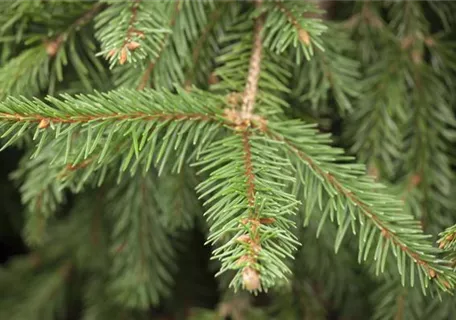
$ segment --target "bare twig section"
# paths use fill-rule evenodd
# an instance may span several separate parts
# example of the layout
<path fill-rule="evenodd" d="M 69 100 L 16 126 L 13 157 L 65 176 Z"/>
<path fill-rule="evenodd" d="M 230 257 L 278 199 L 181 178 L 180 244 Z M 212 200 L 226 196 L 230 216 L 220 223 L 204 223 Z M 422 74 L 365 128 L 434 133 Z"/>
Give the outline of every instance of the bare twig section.
<path fill-rule="evenodd" d="M 55 56 L 63 43 L 67 40 L 69 34 L 78 28 L 86 24 L 91 21 L 94 16 L 104 7 L 104 4 L 100 3 L 95 5 L 89 10 L 71 24 L 67 29 L 52 40 L 48 40 L 44 42 L 47 54 L 51 57 Z"/>
<path fill-rule="evenodd" d="M 264 24 L 264 17 L 262 14 L 260 17 L 256 18 L 255 23 L 253 39 L 253 43 L 252 54 L 250 60 L 248 75 L 243 99 L 242 110 L 243 113 L 247 118 L 254 113 L 253 112 L 258 89 L 258 84 L 260 76 L 261 69 L 262 47 L 262 43 L 261 34 Z M 262 0 L 256 0 L 256 6 L 258 7 L 262 4 Z"/>

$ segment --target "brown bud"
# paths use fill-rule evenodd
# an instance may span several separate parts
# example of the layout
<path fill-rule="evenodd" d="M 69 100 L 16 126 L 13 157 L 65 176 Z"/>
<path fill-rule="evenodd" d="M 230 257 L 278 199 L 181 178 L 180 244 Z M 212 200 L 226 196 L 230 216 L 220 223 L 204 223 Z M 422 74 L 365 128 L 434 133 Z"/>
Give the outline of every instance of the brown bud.
<path fill-rule="evenodd" d="M 246 262 L 251 262 L 252 260 L 252 258 L 248 255 L 244 255 L 242 256 L 237 260 L 237 264 L 240 265 L 241 265 Z"/>
<path fill-rule="evenodd" d="M 433 38 L 429 37 L 428 37 L 424 39 L 425 44 L 430 47 L 434 46 L 435 44 L 435 42 Z"/>
<path fill-rule="evenodd" d="M 250 239 L 249 235 L 245 234 L 240 236 L 236 239 L 236 240 L 240 242 L 242 242 L 249 243 L 251 239 Z"/>
<path fill-rule="evenodd" d="M 213 71 L 209 76 L 208 83 L 211 85 L 215 84 L 219 82 L 219 80 L 215 73 Z"/>
<path fill-rule="evenodd" d="M 243 269 L 242 274 L 243 283 L 245 288 L 250 291 L 258 290 L 259 289 L 261 284 L 260 281 L 260 276 L 256 270 L 250 267 L 247 267 Z"/>
<path fill-rule="evenodd" d="M 261 224 L 271 224 L 275 222 L 276 221 L 275 218 L 269 217 L 267 218 L 261 218 L 260 221 Z"/>
<path fill-rule="evenodd" d="M 139 46 L 140 48 L 140 43 L 133 41 L 132 41 L 127 44 L 127 48 L 132 51 L 138 48 Z"/>
<path fill-rule="evenodd" d="M 144 32 L 137 30 L 133 30 L 133 34 L 134 32 L 137 36 L 138 34 L 138 37 L 142 39 L 146 37 L 145 36 Z"/>
<path fill-rule="evenodd" d="M 452 233 L 450 234 L 448 234 L 445 239 L 447 240 L 445 241 L 452 241 L 454 237 L 454 234 Z"/>
<path fill-rule="evenodd" d="M 429 274 L 431 278 L 435 278 L 436 274 L 434 270 L 432 269 L 430 269 L 429 272 Z"/>
<path fill-rule="evenodd" d="M 231 92 L 226 96 L 226 100 L 229 105 L 233 107 L 234 107 L 238 106 L 242 99 L 242 93 L 236 92 Z"/>
<path fill-rule="evenodd" d="M 113 49 L 109 51 L 107 55 L 107 57 L 112 57 L 116 54 L 117 50 L 118 49 Z"/>
<path fill-rule="evenodd" d="M 125 248 L 126 244 L 124 243 L 122 243 L 122 244 L 118 246 L 115 250 L 116 253 L 118 253 L 122 252 Z"/>
<path fill-rule="evenodd" d="M 121 50 L 119 60 L 119 62 L 122 66 L 127 60 L 127 48 L 125 47 L 124 46 Z"/>
<path fill-rule="evenodd" d="M 187 80 L 186 81 L 184 84 L 184 88 L 186 92 L 190 92 L 192 88 L 192 84 L 191 81 Z"/>
<path fill-rule="evenodd" d="M 300 28 L 298 33 L 300 41 L 302 41 L 306 46 L 310 45 L 310 38 L 309 33 L 305 30 Z"/>
<path fill-rule="evenodd" d="M 39 123 L 38 128 L 43 129 L 48 127 L 50 123 L 50 120 L 46 118 L 43 118 Z"/>
<path fill-rule="evenodd" d="M 445 241 L 443 241 L 439 244 L 439 248 L 442 249 L 445 247 Z"/>
<path fill-rule="evenodd" d="M 414 40 L 415 39 L 411 36 L 410 36 L 403 38 L 401 41 L 401 47 L 402 49 L 406 49 L 410 47 L 412 44 Z"/>
<path fill-rule="evenodd" d="M 422 55 L 420 51 L 418 50 L 413 50 L 411 54 L 412 60 L 414 63 L 418 65 L 419 64 L 422 62 Z"/>
<path fill-rule="evenodd" d="M 259 254 L 259 253 L 261 250 L 261 245 L 257 243 L 252 243 L 251 246 L 251 248 L 255 254 Z"/>
<path fill-rule="evenodd" d="M 368 175 L 372 176 L 375 180 L 377 180 L 379 175 L 379 171 L 377 167 L 374 165 L 370 165 L 368 168 Z"/>
<path fill-rule="evenodd" d="M 412 176 L 411 179 L 411 183 L 413 186 L 417 186 L 421 181 L 421 177 L 417 174 L 416 174 Z"/>
<path fill-rule="evenodd" d="M 42 260 L 40 256 L 38 254 L 34 253 L 33 253 L 29 256 L 30 258 L 30 262 L 33 267 L 35 267 L 39 266 Z"/>
<path fill-rule="evenodd" d="M 52 57 L 55 56 L 60 46 L 60 41 L 54 40 L 56 41 L 47 42 L 46 45 L 46 51 L 48 55 Z"/>

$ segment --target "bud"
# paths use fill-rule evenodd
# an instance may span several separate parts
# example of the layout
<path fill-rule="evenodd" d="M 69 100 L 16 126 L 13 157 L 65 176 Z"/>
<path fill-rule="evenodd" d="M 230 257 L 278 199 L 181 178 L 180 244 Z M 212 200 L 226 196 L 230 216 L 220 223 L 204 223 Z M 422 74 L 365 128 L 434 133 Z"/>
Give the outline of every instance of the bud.
<path fill-rule="evenodd" d="M 417 174 L 416 174 L 412 176 L 411 179 L 411 183 L 413 186 L 417 186 L 421 181 L 421 177 Z"/>
<path fill-rule="evenodd" d="M 250 240 L 250 236 L 246 234 L 239 236 L 236 240 L 240 242 L 249 243 L 251 239 Z"/>
<path fill-rule="evenodd" d="M 377 180 L 379 176 L 379 172 L 378 168 L 374 165 L 370 165 L 368 168 L 368 175 L 372 176 L 375 180 Z"/>
<path fill-rule="evenodd" d="M 259 254 L 259 253 L 261 250 L 261 245 L 257 243 L 252 243 L 251 246 L 251 248 L 255 254 Z"/>
<path fill-rule="evenodd" d="M 236 92 L 231 92 L 233 93 L 229 93 L 226 97 L 226 100 L 229 105 L 233 107 L 235 107 L 239 105 L 239 104 L 242 100 L 242 93 Z"/>
<path fill-rule="evenodd" d="M 139 46 L 140 48 L 140 43 L 133 41 L 132 41 L 127 44 L 127 48 L 132 51 L 138 48 Z"/>
<path fill-rule="evenodd" d="M 139 38 L 144 39 L 145 37 L 145 36 L 144 32 L 138 30 L 134 30 L 133 33 L 135 33 Z"/>
<path fill-rule="evenodd" d="M 39 123 L 38 128 L 41 129 L 47 128 L 49 126 L 50 120 L 46 118 L 43 118 Z"/>
<path fill-rule="evenodd" d="M 260 218 L 260 223 L 263 224 L 271 224 L 275 222 L 276 221 L 275 218 L 269 217 L 267 218 Z"/>
<path fill-rule="evenodd" d="M 403 38 L 401 41 L 401 47 L 402 49 L 406 49 L 410 47 L 413 43 L 414 42 L 414 38 L 411 36 L 410 36 Z"/>
<path fill-rule="evenodd" d="M 241 256 L 237 261 L 237 264 L 239 265 L 243 265 L 241 264 L 248 262 L 252 262 L 252 258 L 251 257 L 247 255 L 245 255 Z"/>
<path fill-rule="evenodd" d="M 308 32 L 307 31 L 303 29 L 299 29 L 298 36 L 299 34 L 299 38 L 306 46 L 310 45 L 310 37 Z"/>
<path fill-rule="evenodd" d="M 46 45 L 46 51 L 48 55 L 52 57 L 55 56 L 60 46 L 60 42 L 56 40 L 55 41 L 47 42 Z"/>
<path fill-rule="evenodd" d="M 422 58 L 423 60 L 421 52 L 418 50 L 413 50 L 411 54 L 412 60 L 416 65 L 417 63 L 417 65 L 422 63 Z"/>
<path fill-rule="evenodd" d="M 116 54 L 117 50 L 118 49 L 113 49 L 109 51 L 107 55 L 107 57 L 112 57 Z"/>
<path fill-rule="evenodd" d="M 209 76 L 208 83 L 211 85 L 216 84 L 220 81 L 219 80 L 217 76 L 213 71 Z"/>
<path fill-rule="evenodd" d="M 127 60 L 127 48 L 125 47 L 123 47 L 121 51 L 119 59 L 119 62 L 122 66 Z"/>
<path fill-rule="evenodd" d="M 435 44 L 435 42 L 433 38 L 429 37 L 428 37 L 424 39 L 425 44 L 430 47 L 434 46 Z"/>
<path fill-rule="evenodd" d="M 250 291 L 254 291 L 259 289 L 260 287 L 260 277 L 257 271 L 251 267 L 247 267 L 243 269 L 242 274 L 243 283 L 245 288 Z"/>
<path fill-rule="evenodd" d="M 434 270 L 432 269 L 430 269 L 429 272 L 429 274 L 431 278 L 435 278 L 436 274 Z"/>

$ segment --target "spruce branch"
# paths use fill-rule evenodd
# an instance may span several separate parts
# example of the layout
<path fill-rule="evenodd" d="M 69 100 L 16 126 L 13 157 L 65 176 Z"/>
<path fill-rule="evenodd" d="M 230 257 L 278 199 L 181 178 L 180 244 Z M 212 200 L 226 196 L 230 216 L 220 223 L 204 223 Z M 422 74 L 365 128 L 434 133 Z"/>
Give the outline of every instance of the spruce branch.
<path fill-rule="evenodd" d="M 156 59 L 149 62 L 147 67 L 141 77 L 137 90 L 143 90 L 148 83 L 155 66 L 157 62 L 161 57 L 163 52 L 168 45 L 169 41 L 170 34 L 168 33 L 162 41 L 158 51 Z M 182 7 L 181 0 L 176 0 L 171 15 L 169 22 L 169 28 L 172 30 L 176 22 L 176 19 Z"/>
<path fill-rule="evenodd" d="M 376 301 L 376 305 L 374 310 L 373 319 L 387 319 L 402 320 L 420 318 L 423 316 L 420 310 L 423 306 L 427 304 L 426 297 L 422 294 L 418 288 L 405 288 L 400 285 L 400 283 L 394 280 L 390 280 L 381 285 L 378 289 L 374 291 L 370 298 L 371 301 Z"/>
<path fill-rule="evenodd" d="M 276 146 L 271 141 L 260 134 L 259 130 L 246 126 L 235 128 L 232 135 L 211 144 L 205 151 L 197 165 L 202 167 L 201 172 L 210 171 L 210 176 L 197 187 L 200 197 L 208 198 L 204 205 L 210 206 L 205 213 L 210 224 L 209 243 L 218 245 L 214 251 L 214 258 L 221 259 L 222 265 L 219 274 L 231 270 L 237 271 L 231 283 L 235 289 L 244 288 L 253 292 L 263 291 L 284 280 L 290 271 L 282 259 L 291 257 L 298 242 L 289 229 L 294 226 L 289 217 L 294 214 L 298 203 L 292 195 L 283 190 L 284 186 L 293 179 L 289 171 L 289 162 L 278 156 Z"/>
<path fill-rule="evenodd" d="M 390 246 L 397 259 L 399 272 L 404 284 L 406 268 L 406 257 L 408 257 L 411 273 L 410 282 L 414 282 L 415 267 L 418 273 L 423 291 L 428 285 L 430 280 L 434 281 L 442 290 L 447 291 L 453 288 L 456 278 L 447 266 L 436 258 L 438 248 L 433 248 L 430 242 L 426 240 L 428 236 L 423 234 L 420 224 L 409 215 L 403 212 L 402 203 L 391 196 L 374 191 L 383 186 L 373 183 L 371 179 L 362 176 L 363 167 L 345 164 L 331 163 L 346 159 L 339 155 L 342 151 L 318 144 L 328 141 L 324 136 L 316 137 L 308 127 L 292 122 L 280 124 L 268 123 L 265 134 L 277 141 L 283 143 L 284 147 L 295 157 L 293 161 L 301 178 L 297 181 L 305 181 L 304 194 L 306 201 L 306 213 L 309 217 L 317 205 L 323 212 L 320 229 L 329 214 L 333 220 L 337 210 L 337 222 L 340 226 L 336 244 L 336 251 L 340 244 L 349 226 L 356 232 L 355 221 L 359 222 L 360 227 L 359 232 L 360 260 L 363 255 L 366 260 L 375 235 L 379 238 L 375 251 L 376 269 L 377 273 L 383 271 Z M 308 186 L 313 184 L 318 190 L 316 199 L 311 193 L 313 189 Z M 312 144 L 317 144 L 313 148 L 309 148 L 310 136 L 316 139 Z M 344 217 L 342 214 L 346 209 L 350 213 Z M 294 137 L 292 132 L 297 133 L 302 137 Z M 318 157 L 311 156 L 317 151 Z M 324 191 L 329 197 L 323 198 Z M 323 201 L 327 202 L 324 211 Z M 309 133 L 303 136 L 304 132 Z"/>
<path fill-rule="evenodd" d="M 50 151 L 49 147 L 44 149 L 45 153 L 32 160 L 27 159 L 27 162 L 23 161 L 20 166 L 20 168 L 13 173 L 12 178 L 21 183 L 21 188 L 22 201 L 26 206 L 26 216 L 24 230 L 24 238 L 27 243 L 35 246 L 43 243 L 47 237 L 47 222 L 54 214 L 66 198 L 63 191 L 65 183 L 57 179 L 60 169 L 55 167 L 49 169 L 49 164 L 52 159 L 46 151 Z"/>
<path fill-rule="evenodd" d="M 261 27 L 263 18 L 261 13 L 257 16 L 254 10 L 238 16 L 226 33 L 221 42 L 224 47 L 217 61 L 220 65 L 213 74 L 221 80 L 211 86 L 211 90 L 229 95 L 232 98 L 230 102 L 233 108 L 240 107 L 241 111 L 247 112 L 247 105 L 243 106 L 243 102 L 251 103 L 251 93 L 255 94 L 255 103 L 262 108 L 256 112 L 264 116 L 281 113 L 288 104 L 283 98 L 284 94 L 290 92 L 287 86 L 291 73 L 289 69 L 290 64 L 285 58 L 270 51 L 257 41 L 251 31 L 255 29 L 255 24 Z M 243 99 L 235 98 L 240 93 Z M 253 81 L 249 85 L 246 79 Z M 258 70 L 260 76 L 256 79 Z M 248 89 L 249 96 L 245 95 Z M 257 44 L 255 49 L 253 43 Z M 258 37 L 263 36 L 259 33 Z"/>
<path fill-rule="evenodd" d="M 199 217 L 198 213 L 202 212 L 202 207 L 194 191 L 198 183 L 195 172 L 186 166 L 180 173 L 172 174 L 164 174 L 157 178 L 157 182 L 158 187 L 156 199 L 160 206 L 160 208 L 163 213 L 161 221 L 165 228 L 171 232 L 174 232 L 191 229 L 195 224 L 195 220 Z"/>
<path fill-rule="evenodd" d="M 213 72 L 215 68 L 216 64 L 215 60 L 221 49 L 221 43 L 220 39 L 224 36 L 227 30 L 240 12 L 240 6 L 235 3 L 224 3 L 220 3 L 208 13 L 208 19 L 207 23 L 201 31 L 198 37 L 192 45 L 191 54 L 191 61 L 189 61 L 186 72 L 186 78 L 184 82 L 184 88 L 190 88 L 192 84 L 202 88 L 218 83 L 218 78 Z"/>
<path fill-rule="evenodd" d="M 110 62 L 111 69 L 118 64 L 123 65 L 128 61 L 137 64 L 142 60 L 154 58 L 158 57 L 160 50 L 160 45 L 171 31 L 163 26 L 165 23 L 165 8 L 164 4 L 159 2 L 151 3 L 147 1 L 137 0 L 123 2 L 113 1 L 106 1 L 111 5 L 97 17 L 97 22 L 95 26 L 97 30 L 96 36 L 101 42 L 101 50 L 100 55 L 104 55 Z"/>
<path fill-rule="evenodd" d="M 209 21 L 208 25 L 204 28 L 195 45 L 192 50 L 191 59 L 190 71 L 188 76 L 184 83 L 186 88 L 191 85 L 191 78 L 194 77 L 198 69 L 201 69 L 201 65 L 197 69 L 196 67 L 201 58 L 204 53 L 204 46 L 212 39 L 214 31 L 218 27 L 219 19 L 223 17 L 222 12 L 222 8 L 215 8 L 209 16 Z"/>
<path fill-rule="evenodd" d="M 22 276 L 26 275 L 30 283 L 27 283 L 27 286 L 19 286 L 15 285 L 6 287 L 5 278 L 0 278 L 0 285 L 3 291 L 9 290 L 10 294 L 2 299 L 1 304 L 0 315 L 2 318 L 15 319 L 34 319 L 38 318 L 47 319 L 53 319 L 52 315 L 64 306 L 65 287 L 74 267 L 70 261 L 62 261 L 52 268 L 38 270 L 34 270 L 37 276 L 31 277 L 27 273 L 33 270 L 26 270 Z M 24 308 L 23 301 L 27 302 L 28 307 Z M 16 270 L 11 271 L 13 277 Z M 23 298 L 18 300 L 18 296 Z"/>
<path fill-rule="evenodd" d="M 322 33 L 326 30 L 326 26 L 318 19 L 311 17 L 311 15 L 323 13 L 314 3 L 303 1 L 292 1 L 275 0 L 271 1 L 266 1 L 263 10 L 268 13 L 265 25 L 264 45 L 274 52 L 281 53 L 292 47 L 296 50 L 296 61 L 301 61 L 303 56 L 309 61 L 314 52 L 314 46 L 322 50 L 324 50 L 320 37 Z"/>
<path fill-rule="evenodd" d="M 68 38 L 72 33 L 77 31 L 78 29 L 92 21 L 93 18 L 104 8 L 104 4 L 100 3 L 95 4 L 91 8 L 78 18 L 64 31 L 59 34 L 51 40 L 45 40 L 44 42 L 46 50 L 49 56 L 54 57 L 57 53 L 62 45 L 66 42 Z"/>
<path fill-rule="evenodd" d="M 198 36 L 207 24 L 208 18 L 208 9 L 213 7 L 211 0 L 200 1 L 180 0 L 165 2 L 165 12 L 167 17 L 164 23 L 172 31 L 164 36 L 166 37 L 158 45 L 158 54 L 152 59 L 145 59 L 139 66 L 140 71 L 136 68 L 130 68 L 127 66 L 115 69 L 116 84 L 127 87 L 141 89 L 149 86 L 157 88 L 173 88 L 174 85 L 184 85 L 185 77 L 185 70 L 190 59 L 191 49 Z"/>
<path fill-rule="evenodd" d="M 398 50 L 389 48 L 383 51 L 380 57 L 367 69 L 363 87 L 363 94 L 359 102 L 359 106 L 352 115 L 351 122 L 356 125 L 349 133 L 355 140 L 351 150 L 360 155 L 360 160 L 364 163 L 369 163 L 379 169 L 381 174 L 387 177 L 392 176 L 398 169 L 394 161 L 400 157 L 403 147 L 403 126 L 407 119 L 406 110 L 408 103 L 406 95 L 407 90 L 405 65 L 403 60 L 397 58 Z"/>
<path fill-rule="evenodd" d="M 80 78 L 88 88 L 93 88 L 88 79 L 87 74 L 99 80 L 104 78 L 100 77 L 103 73 L 102 68 L 92 56 L 91 48 L 85 49 L 85 52 L 79 52 L 75 49 L 74 39 L 77 32 L 85 42 L 90 43 L 89 37 L 79 30 L 89 23 L 99 11 L 103 8 L 103 4 L 97 4 L 92 6 L 81 15 L 79 11 L 78 17 L 66 28 L 53 37 L 49 38 L 47 34 L 42 36 L 42 43 L 33 47 L 24 50 L 20 55 L 9 60 L 0 70 L 0 99 L 4 99 L 7 95 L 23 95 L 29 97 L 36 95 L 42 89 L 47 88 L 49 92 L 53 93 L 55 86 L 55 82 L 63 79 L 62 69 L 68 62 L 65 47 L 66 44 L 69 50 L 74 54 L 70 59 Z M 75 57 L 80 54 L 82 58 Z"/>
<path fill-rule="evenodd" d="M 163 227 L 159 222 L 160 210 L 158 205 L 151 195 L 157 192 L 156 187 L 150 175 L 143 177 L 138 176 L 115 187 L 108 193 L 107 200 L 111 214 L 112 231 L 111 236 L 111 259 L 109 292 L 114 296 L 114 300 L 132 308 L 145 308 L 159 303 L 159 297 L 167 293 L 171 284 L 172 261 L 174 254 L 169 237 Z"/>
<path fill-rule="evenodd" d="M 338 24 L 326 22 L 327 29 L 323 34 L 321 39 L 324 51 L 319 48 L 315 48 L 313 57 L 308 61 L 303 63 L 302 67 L 294 69 L 294 80 L 292 94 L 298 97 L 299 101 L 304 102 L 310 102 L 314 112 L 320 114 L 328 113 L 333 111 L 328 109 L 329 101 L 334 99 L 337 107 L 341 114 L 345 116 L 351 113 L 356 109 L 352 101 L 361 96 L 362 88 L 360 84 L 361 73 L 360 72 L 360 63 L 351 57 L 353 53 L 354 43 L 350 38 L 350 34 L 346 30 L 342 30 Z M 299 56 L 295 54 L 296 63 L 300 64 Z"/>

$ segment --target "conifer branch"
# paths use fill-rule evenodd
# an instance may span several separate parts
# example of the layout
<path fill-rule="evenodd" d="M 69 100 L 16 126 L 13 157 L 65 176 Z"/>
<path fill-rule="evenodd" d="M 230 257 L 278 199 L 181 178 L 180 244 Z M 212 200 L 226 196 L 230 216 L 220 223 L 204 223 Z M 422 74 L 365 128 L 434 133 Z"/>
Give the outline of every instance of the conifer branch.
<path fill-rule="evenodd" d="M 179 171 L 184 164 L 184 160 L 188 161 L 202 150 L 206 144 L 216 137 L 216 133 L 225 125 L 231 126 L 222 115 L 220 106 L 225 104 L 223 98 L 197 90 L 187 93 L 180 91 L 177 95 L 169 92 L 145 90 L 139 92 L 135 90 L 118 90 L 106 94 L 71 96 L 65 95 L 63 100 L 48 98 L 49 104 L 36 100 L 19 99 L 11 98 L 0 104 L 0 122 L 4 128 L 2 138 L 8 137 L 4 147 L 15 143 L 26 131 L 35 130 L 34 138 L 38 140 L 37 147 L 34 156 L 38 155 L 45 144 L 53 139 L 52 145 L 56 150 L 58 159 L 65 167 L 73 156 L 72 166 L 81 165 L 96 153 L 96 162 L 86 163 L 90 171 L 101 168 L 105 165 L 111 164 L 114 159 L 122 159 L 121 173 L 129 168 L 135 172 L 141 162 L 148 171 L 155 158 L 156 165 L 160 164 L 160 172 L 169 167 Z M 172 154 L 177 156 L 175 166 L 167 160 Z M 115 150 L 120 145 L 127 146 L 122 150 Z M 191 145 L 196 145 L 196 150 L 189 149 Z"/>
<path fill-rule="evenodd" d="M 96 4 L 73 21 L 66 29 L 49 40 L 48 34 L 42 36 L 44 40 L 40 44 L 22 51 L 22 53 L 8 61 L 0 70 L 0 99 L 4 98 L 8 95 L 23 95 L 29 97 L 35 95 L 42 89 L 48 88 L 51 93 L 55 84 L 56 80 L 62 80 L 63 75 L 61 73 L 63 66 L 67 64 L 65 53 L 64 45 L 71 42 L 74 38 L 74 36 L 82 27 L 91 22 L 94 17 L 104 6 L 103 4 Z M 78 74 L 82 80 L 87 82 L 87 69 L 83 67 L 84 71 L 78 72 Z M 85 60 L 75 58 L 70 61 L 80 63 Z M 76 71 L 81 69 L 81 65 L 74 65 Z M 82 39 L 89 40 L 80 33 Z M 90 50 L 84 53 L 90 56 Z M 98 70 L 98 74 L 104 74 Z"/>
<path fill-rule="evenodd" d="M 110 268 L 111 282 L 109 288 L 116 301 L 134 308 L 146 308 L 151 305 L 158 304 L 160 296 L 167 294 L 171 281 L 170 274 L 173 270 L 173 265 L 169 263 L 174 258 L 174 251 L 164 228 L 159 222 L 159 208 L 157 203 L 151 195 L 156 192 L 156 188 L 150 175 L 143 177 L 138 176 L 111 189 L 108 194 L 109 210 L 113 226 L 111 236 L 111 254 L 112 264 Z M 119 206 L 118 200 L 122 201 Z M 130 274 L 134 275 L 132 280 Z"/>
<path fill-rule="evenodd" d="M 346 172 L 342 175 L 342 171 L 350 170 L 348 165 L 344 170 L 344 165 L 330 164 L 323 160 L 316 160 L 297 144 L 299 140 L 284 132 L 297 130 L 292 128 L 286 129 L 269 122 L 268 127 L 264 132 L 267 136 L 283 144 L 290 152 L 294 154 L 309 167 L 311 174 L 316 175 L 330 196 L 330 202 L 341 196 L 349 207 L 351 212 L 345 223 L 346 227 L 355 220 L 359 219 L 361 226 L 361 237 L 366 226 L 363 217 L 356 218 L 353 212 L 358 212 L 373 223 L 373 227 L 377 229 L 380 237 L 384 243 L 391 243 L 393 247 L 393 253 L 399 259 L 400 251 L 410 258 L 412 264 L 417 264 L 419 272 L 423 271 L 427 278 L 420 277 L 423 290 L 428 284 L 429 279 L 436 281 L 440 288 L 446 291 L 454 287 L 456 278 L 443 263 L 435 263 L 435 255 L 439 250 L 431 247 L 430 243 L 423 241 L 428 237 L 422 233 L 421 227 L 414 221 L 412 216 L 402 213 L 403 217 L 399 219 L 398 212 L 404 210 L 400 203 L 390 196 L 386 203 L 383 195 L 368 194 L 364 190 L 370 184 L 375 189 L 374 185 L 369 179 L 359 183 L 363 186 L 361 190 L 353 184 L 356 180 L 351 181 L 346 179 L 354 179 L 353 173 Z M 386 259 L 387 245 L 382 248 L 377 247 L 375 256 L 378 262 Z M 404 274 L 405 265 L 399 268 L 400 274 Z M 359 250 L 370 250 L 363 245 Z M 300 132 L 305 132 L 305 127 L 301 127 Z M 342 224 L 342 218 L 338 218 L 338 223 Z M 311 203 L 308 210 L 314 210 Z M 399 222 L 396 226 L 394 222 L 397 218 Z M 371 238 L 375 232 L 371 228 Z M 308 180 L 308 173 L 304 173 Z M 321 191 L 317 197 L 321 198 Z M 328 205 L 324 212 L 328 212 Z M 418 244 L 418 239 L 423 240 Z M 350 202 L 354 207 L 350 208 Z M 411 236 L 417 234 L 416 238 Z M 320 150 L 320 154 L 325 153 Z M 320 205 L 322 200 L 318 200 Z M 307 198 L 307 202 L 311 201 Z M 396 214 L 396 218 L 392 218 Z"/>
<path fill-rule="evenodd" d="M 341 30 L 337 24 L 326 22 L 327 29 L 321 39 L 324 50 L 316 47 L 313 58 L 294 71 L 293 95 L 299 96 L 299 100 L 303 102 L 310 102 L 313 109 L 313 114 L 326 114 L 334 111 L 331 104 L 329 102 L 334 99 L 340 112 L 344 116 L 351 113 L 355 109 L 353 100 L 357 99 L 361 95 L 360 77 L 361 79 L 360 67 L 360 63 L 354 59 L 351 59 L 355 45 L 348 32 Z M 296 63 L 300 64 L 298 54 L 295 55 Z"/>
<path fill-rule="evenodd" d="M 456 268 L 456 225 L 452 225 L 454 226 L 449 227 L 439 234 L 439 238 L 437 242 L 439 244 L 439 248 L 445 251 L 445 258 L 449 260 L 449 264 L 453 269 Z"/>
<path fill-rule="evenodd" d="M 283 112 L 283 108 L 289 105 L 281 98 L 283 94 L 290 91 L 286 85 L 291 74 L 288 69 L 289 65 L 286 59 L 268 50 L 261 41 L 265 30 L 263 26 L 265 16 L 259 11 L 259 16 L 252 20 L 252 14 L 247 13 L 237 16 L 233 26 L 229 28 L 225 38 L 222 38 L 222 44 L 227 44 L 217 60 L 222 65 L 215 70 L 214 75 L 220 78 L 219 82 L 211 86 L 211 90 L 225 92 L 233 97 L 242 92 L 242 99 L 232 99 L 231 103 L 234 108 L 239 106 L 246 119 L 256 115 L 246 113 L 248 105 L 255 104 L 262 109 L 255 112 L 262 115 L 269 115 Z M 256 39 L 252 31 L 257 27 L 263 30 Z M 256 99 L 251 101 L 253 92 Z M 236 43 L 231 42 L 235 39 Z"/>
<path fill-rule="evenodd" d="M 249 140 L 250 138 L 250 133 L 248 128 L 242 132 L 242 140 L 244 155 L 244 168 L 246 179 L 246 196 L 248 204 L 250 208 L 248 218 L 245 224 L 249 224 L 249 235 L 246 237 L 240 236 L 237 241 L 245 241 L 250 246 L 249 255 L 245 255 L 240 258 L 249 262 L 253 265 L 258 263 L 256 256 L 256 254 L 261 248 L 259 241 L 260 236 L 257 233 L 256 229 L 259 225 L 261 223 L 258 217 L 258 210 L 255 206 L 255 197 L 256 193 L 254 169 L 252 163 L 252 153 Z M 242 273 L 243 283 L 246 289 L 252 291 L 260 289 L 261 281 L 261 274 L 249 265 L 243 268 Z"/>
<path fill-rule="evenodd" d="M 148 63 L 147 67 L 144 72 L 140 79 L 139 86 L 138 84 L 137 90 L 143 90 L 147 85 L 156 64 L 158 62 L 167 46 L 168 46 L 170 37 L 170 33 L 167 33 L 161 43 L 159 48 L 157 52 L 156 58 Z M 176 22 L 177 17 L 179 13 L 182 8 L 181 0 L 176 0 L 174 6 L 171 17 L 169 21 L 169 28 L 172 29 Z"/>
<path fill-rule="evenodd" d="M 218 121 L 217 117 L 211 115 L 200 113 L 179 113 L 179 112 L 171 114 L 152 114 L 141 112 L 136 112 L 129 114 L 119 114 L 119 113 L 95 115 L 81 115 L 83 116 L 68 114 L 61 114 L 58 116 L 46 116 L 42 114 L 25 114 L 27 115 L 16 114 L 0 113 L 0 121 L 14 122 L 27 123 L 25 122 L 38 123 L 40 129 L 45 129 L 54 124 L 62 124 L 81 123 L 79 124 L 101 121 L 114 121 L 133 120 L 154 121 L 152 120 L 165 121 L 193 120 L 196 121 Z"/>
<path fill-rule="evenodd" d="M 296 60 L 299 64 L 303 56 L 308 60 L 313 54 L 315 45 L 319 49 L 324 50 L 320 37 L 322 33 L 326 30 L 326 26 L 322 23 L 320 19 L 313 18 L 310 16 L 324 12 L 317 8 L 314 3 L 303 1 L 291 1 L 276 0 L 266 2 L 262 11 L 269 13 L 265 23 L 264 42 L 264 46 L 277 53 L 281 53 L 289 48 L 293 48 L 294 53 L 296 53 Z"/>
<path fill-rule="evenodd" d="M 255 292 L 266 290 L 289 273 L 289 269 L 282 259 L 290 256 L 298 243 L 289 229 L 294 226 L 289 217 L 294 214 L 298 203 L 292 195 L 282 189 L 286 182 L 293 180 L 288 171 L 289 163 L 277 155 L 277 151 L 271 141 L 260 135 L 257 129 L 252 129 L 249 125 L 235 128 L 233 134 L 210 145 L 196 164 L 203 167 L 200 172 L 211 171 L 209 178 L 196 187 L 201 197 L 209 198 L 204 205 L 210 205 L 205 214 L 211 223 L 208 242 L 218 245 L 214 251 L 214 257 L 220 259 L 222 263 L 220 274 L 229 270 L 237 270 L 231 284 L 235 289 L 242 288 Z"/>
<path fill-rule="evenodd" d="M 192 49 L 191 56 L 191 63 L 188 67 L 187 76 L 184 82 L 184 87 L 188 88 L 198 80 L 198 72 L 203 75 L 204 85 L 207 81 L 208 72 L 213 67 L 215 53 L 218 48 L 214 45 L 218 40 L 217 38 L 219 30 L 224 28 L 227 20 L 226 15 L 224 11 L 231 8 L 225 5 L 226 6 L 217 6 L 211 13 L 208 18 L 208 23 L 204 28 L 196 41 L 196 43 Z M 210 53 L 214 56 L 209 56 Z"/>
<path fill-rule="evenodd" d="M 95 26 L 97 30 L 96 35 L 101 41 L 102 47 L 100 54 L 104 55 L 111 62 L 111 69 L 118 63 L 122 65 L 129 61 L 137 64 L 139 61 L 157 56 L 158 44 L 169 34 L 170 30 L 163 28 L 165 17 L 165 4 L 160 2 L 151 3 L 147 1 L 137 0 L 127 1 L 121 2 L 108 0 L 110 6 L 97 17 L 97 22 Z"/>
<path fill-rule="evenodd" d="M 289 9 L 280 2 L 280 0 L 276 0 L 275 3 L 280 9 L 280 11 L 284 13 L 287 17 L 289 21 L 293 26 L 295 28 L 298 35 L 299 40 L 301 41 L 303 45 L 308 46 L 310 45 L 310 36 L 308 32 L 299 24 L 297 19 Z"/>
<path fill-rule="evenodd" d="M 56 55 L 61 46 L 68 38 L 71 33 L 78 30 L 81 27 L 91 22 L 94 17 L 106 6 L 102 3 L 98 3 L 95 5 L 72 23 L 65 31 L 61 33 L 52 40 L 46 40 L 45 43 L 46 51 L 51 58 Z"/>

